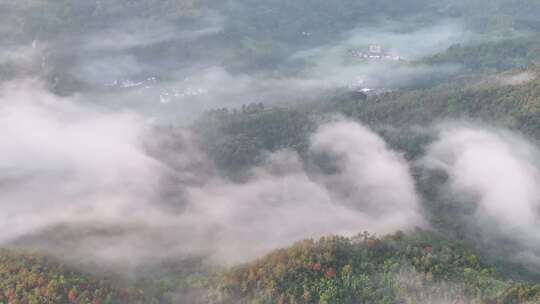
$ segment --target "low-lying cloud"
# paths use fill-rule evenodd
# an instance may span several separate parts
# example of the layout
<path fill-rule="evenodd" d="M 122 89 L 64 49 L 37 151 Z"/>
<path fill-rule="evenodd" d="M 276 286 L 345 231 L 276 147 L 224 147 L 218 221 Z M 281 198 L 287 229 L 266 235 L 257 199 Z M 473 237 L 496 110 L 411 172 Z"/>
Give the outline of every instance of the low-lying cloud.
<path fill-rule="evenodd" d="M 221 176 L 199 145 L 196 136 L 187 129 L 180 128 L 171 133 L 150 127 L 144 118 L 132 112 L 110 110 L 82 103 L 73 98 L 60 98 L 45 91 L 34 80 L 5 85 L 0 92 L 0 182 L 1 246 L 47 251 L 69 260 L 121 266 L 130 268 L 167 259 L 198 255 L 207 257 L 209 261 L 230 264 L 247 261 L 278 247 L 285 246 L 300 239 L 331 234 L 352 235 L 366 230 L 381 234 L 427 226 L 408 163 L 400 153 L 390 149 L 382 138 L 358 122 L 336 119 L 322 124 L 311 136 L 308 156 L 327 160 L 330 168 L 308 169 L 296 151 L 286 150 L 268 153 L 260 166 L 252 168 L 248 178 L 240 183 Z M 475 229 L 487 243 L 507 239 L 517 242 L 520 253 L 511 256 L 514 260 L 529 264 L 540 260 L 537 253 L 540 246 L 538 235 L 540 193 L 537 186 L 540 182 L 539 152 L 537 147 L 522 137 L 507 131 L 474 125 L 445 124 L 437 129 L 437 139 L 427 147 L 421 163 L 424 168 L 443 171 L 448 175 L 447 190 L 461 202 L 473 204 L 474 209 L 468 229 Z"/>
<path fill-rule="evenodd" d="M 250 179 L 243 183 L 233 182 L 212 173 L 211 165 L 188 133 L 173 140 L 183 140 L 175 158 L 148 152 L 146 135 L 153 132 L 138 115 L 127 112 L 111 112 L 82 105 L 70 99 L 62 99 L 36 88 L 36 83 L 10 84 L 2 90 L 0 112 L 0 146 L 2 150 L 0 192 L 3 235 L 0 244 L 33 249 L 43 249 L 68 259 L 134 266 L 173 257 L 204 255 L 217 262 L 232 263 L 249 260 L 279 246 L 284 246 L 303 238 L 334 234 L 352 235 L 365 230 L 380 233 L 412 228 L 423 223 L 419 211 L 419 202 L 408 166 L 400 154 L 388 149 L 384 141 L 367 128 L 353 122 L 337 121 L 323 125 L 312 137 L 312 153 L 323 153 L 335 159 L 336 171 L 331 175 L 308 173 L 296 152 L 286 150 L 269 154 L 264 165 L 253 169 Z"/>
<path fill-rule="evenodd" d="M 540 221 L 540 174 L 539 151 L 537 147 L 523 138 L 508 131 L 487 128 L 476 126 L 449 125 L 442 127 L 439 139 L 428 147 L 424 162 L 428 168 L 442 170 L 448 174 L 448 190 L 463 201 L 476 204 L 472 227 L 478 230 L 487 242 L 498 240 L 502 237 L 518 241 L 519 245 L 515 247 L 514 258 L 523 260 L 526 255 L 529 264 L 534 256 L 538 261 L 538 251 L 540 244 L 538 225 Z"/>

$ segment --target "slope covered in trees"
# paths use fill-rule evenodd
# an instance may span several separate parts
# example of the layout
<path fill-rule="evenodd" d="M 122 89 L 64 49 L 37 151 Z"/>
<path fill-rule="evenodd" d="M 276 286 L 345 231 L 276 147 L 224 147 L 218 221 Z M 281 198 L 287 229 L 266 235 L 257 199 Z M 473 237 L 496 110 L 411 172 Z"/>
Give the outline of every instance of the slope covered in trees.
<path fill-rule="evenodd" d="M 308 136 L 315 130 L 315 124 L 309 113 L 294 109 L 265 109 L 254 104 L 245 106 L 243 111 L 223 109 L 208 112 L 196 123 L 194 129 L 203 139 L 203 145 L 208 154 L 219 167 L 229 172 L 245 170 L 260 163 L 264 151 L 270 152 L 288 148 L 297 150 L 301 153 L 305 150 L 308 144 Z M 250 107 L 254 110 L 249 111 Z"/>
<path fill-rule="evenodd" d="M 341 237 L 326 237 L 318 241 L 308 240 L 300 242 L 287 249 L 280 249 L 257 261 L 244 266 L 238 267 L 225 274 L 217 281 L 215 297 L 219 303 L 401 303 L 537 303 L 540 299 L 540 286 L 506 280 L 495 268 L 489 266 L 462 245 L 430 233 L 418 232 L 414 234 L 398 233 L 381 238 L 365 234 L 349 239 Z"/>
<path fill-rule="evenodd" d="M 501 74 L 494 77 L 492 83 L 477 79 L 466 79 L 462 82 L 455 82 L 426 89 L 406 91 L 399 91 L 372 97 L 367 102 L 360 104 L 354 104 L 342 107 L 342 112 L 355 118 L 373 125 L 380 125 L 384 124 L 398 126 L 432 123 L 440 119 L 470 118 L 518 129 L 529 135 L 536 137 L 540 136 L 540 126 L 538 122 L 540 103 L 540 82 L 537 68 L 534 67 L 517 71 L 513 74 Z M 518 79 L 522 76 L 522 80 L 512 84 L 512 79 Z"/>
<path fill-rule="evenodd" d="M 366 232 L 351 238 L 335 236 L 324 237 L 317 241 L 311 240 L 301 241 L 288 248 L 279 249 L 253 262 L 221 272 L 214 272 L 196 280 L 185 280 L 190 276 L 188 268 L 172 270 L 168 275 L 135 283 L 121 285 L 116 281 L 86 274 L 42 256 L 2 251 L 0 257 L 0 303 L 89 303 L 204 303 L 209 304 L 236 303 L 385 303 L 389 304 L 436 303 L 520 304 L 540 302 L 540 285 L 509 278 L 495 266 L 486 263 L 481 256 L 461 242 L 454 241 L 437 233 L 418 230 L 411 233 L 398 232 L 384 237 L 377 237 Z M 152 292 L 148 292 L 151 286 L 157 286 Z"/>
<path fill-rule="evenodd" d="M 367 124 L 376 130 L 393 144 L 401 148 L 413 158 L 419 154 L 421 145 L 428 142 L 430 138 L 416 137 L 406 132 L 410 127 L 435 123 L 445 119 L 477 120 L 514 129 L 534 138 L 540 138 L 540 87 L 539 68 L 534 65 L 524 69 L 519 69 L 508 72 L 466 78 L 430 88 L 409 90 L 399 90 L 394 92 L 371 96 L 343 91 L 321 97 L 319 104 L 304 104 L 292 105 L 286 108 L 270 108 L 249 112 L 231 109 L 222 109 L 209 111 L 199 119 L 193 128 L 201 137 L 206 150 L 211 158 L 223 169 L 236 171 L 246 169 L 259 163 L 263 152 L 271 152 L 283 149 L 293 149 L 304 155 L 310 136 L 316 128 L 317 124 L 327 119 L 329 113 L 344 115 Z M 401 128 L 401 135 L 397 137 L 387 130 L 389 126 Z"/>
<path fill-rule="evenodd" d="M 92 275 L 63 264 L 55 259 L 49 258 L 41 254 L 18 253 L 13 251 L 0 250 L 0 303 L 13 304 L 71 303 L 90 304 L 135 303 L 159 303 L 159 299 L 151 294 L 146 294 L 141 288 L 148 289 L 147 285 L 143 287 L 132 284 L 120 284 L 112 278 L 107 279 Z"/>
<path fill-rule="evenodd" d="M 422 62 L 429 64 L 452 64 L 461 66 L 465 68 L 467 72 L 496 72 L 509 70 L 519 68 L 525 68 L 540 58 L 540 44 L 537 37 L 520 38 L 500 40 L 467 45 L 454 45 L 445 51 L 441 53 L 425 58 Z"/>

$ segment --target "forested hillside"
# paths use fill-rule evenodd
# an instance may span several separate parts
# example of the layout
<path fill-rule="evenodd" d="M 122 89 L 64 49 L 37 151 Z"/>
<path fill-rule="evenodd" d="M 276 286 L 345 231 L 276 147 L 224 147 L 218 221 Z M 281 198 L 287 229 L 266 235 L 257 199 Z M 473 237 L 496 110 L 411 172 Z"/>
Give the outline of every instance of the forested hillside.
<path fill-rule="evenodd" d="M 326 113 L 340 114 L 364 122 L 377 129 L 385 136 L 392 136 L 385 128 L 389 126 L 403 128 L 402 144 L 408 144 L 410 150 L 419 146 L 407 136 L 407 127 L 424 126 L 446 120 L 457 119 L 490 123 L 514 129 L 536 138 L 540 138 L 540 81 L 538 67 L 530 66 L 524 69 L 518 69 L 503 73 L 490 74 L 476 78 L 456 81 L 430 88 L 414 90 L 403 90 L 374 96 L 338 91 L 335 95 L 321 98 L 320 103 L 285 107 L 278 107 L 258 110 L 255 104 L 245 105 L 244 108 L 254 107 L 252 112 L 239 109 L 220 109 L 207 112 L 195 125 L 194 129 L 202 135 L 211 157 L 222 167 L 236 170 L 249 168 L 261 161 L 261 151 L 275 151 L 286 148 L 293 149 L 304 155 L 309 136 L 315 129 L 317 124 L 323 121 Z"/>
<path fill-rule="evenodd" d="M 495 266 L 487 264 L 464 244 L 431 232 L 417 231 L 413 233 L 401 233 L 380 237 L 365 232 L 352 238 L 333 236 L 325 237 L 317 241 L 305 240 L 284 249 L 279 249 L 251 263 L 223 272 L 217 272 L 203 280 L 182 281 L 182 271 L 157 280 L 145 280 L 138 283 L 121 283 L 110 278 L 101 278 L 76 270 L 40 255 L 19 254 L 3 251 L 1 261 L 0 284 L 2 292 L 0 296 L 1 303 L 220 303 L 427 303 L 535 303 L 540 300 L 540 286 L 529 282 L 510 279 Z"/>
<path fill-rule="evenodd" d="M 327 237 L 315 242 L 311 240 L 302 241 L 289 248 L 278 250 L 259 260 L 248 265 L 238 267 L 223 275 L 217 283 L 217 303 L 483 303 L 537 303 L 540 299 L 540 285 L 524 284 L 505 279 L 496 269 L 486 264 L 463 245 L 430 233 L 418 232 L 410 235 L 399 233 L 381 238 L 365 233 L 349 239 L 341 237 Z"/>
<path fill-rule="evenodd" d="M 158 299 L 150 294 L 146 294 L 141 288 L 148 290 L 148 285 L 134 285 L 121 284 L 112 278 L 107 279 L 92 275 L 65 265 L 55 259 L 49 258 L 41 254 L 25 254 L 2 250 L 0 254 L 0 303 L 19 304 L 60 303 L 102 304 L 123 303 L 160 303 Z"/>
<path fill-rule="evenodd" d="M 360 106 L 354 106 L 344 109 L 344 112 L 356 118 L 374 125 L 379 124 L 405 125 L 424 124 L 444 119 L 479 119 L 483 121 L 499 124 L 518 129 L 523 132 L 534 137 L 538 136 L 539 127 L 536 122 L 538 114 L 540 82 L 538 78 L 538 70 L 535 66 L 505 74 L 498 74 L 467 80 L 463 83 L 450 83 L 427 89 L 393 93 L 376 96 Z"/>
<path fill-rule="evenodd" d="M 424 62 L 431 64 L 453 64 L 463 66 L 470 72 L 486 72 L 491 73 L 509 70 L 519 68 L 526 68 L 531 64 L 538 61 L 540 57 L 540 45 L 537 38 L 533 37 L 506 39 L 500 41 L 479 43 L 471 45 L 454 45 L 442 53 L 437 54 L 424 59 Z"/>

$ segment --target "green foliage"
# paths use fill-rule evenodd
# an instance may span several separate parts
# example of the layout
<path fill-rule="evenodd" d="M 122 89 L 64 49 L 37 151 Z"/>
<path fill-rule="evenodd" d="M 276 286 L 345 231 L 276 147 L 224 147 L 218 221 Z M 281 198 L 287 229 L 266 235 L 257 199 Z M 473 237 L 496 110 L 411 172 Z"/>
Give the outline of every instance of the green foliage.
<path fill-rule="evenodd" d="M 317 242 L 306 240 L 298 243 L 287 249 L 280 249 L 253 263 L 235 268 L 214 280 L 214 303 L 341 303 L 433 303 L 439 301 L 447 301 L 451 303 L 461 299 L 468 299 L 477 303 L 527 303 L 540 300 L 540 289 L 539 285 L 516 284 L 505 280 L 493 268 L 483 264 L 474 254 L 461 245 L 431 233 L 419 231 L 413 234 L 398 233 L 381 238 L 377 238 L 366 233 L 350 239 L 341 237 L 326 237 Z"/>
<path fill-rule="evenodd" d="M 423 124 L 428 124 L 441 119 L 475 119 L 517 129 L 529 135 L 536 137 L 540 136 L 540 122 L 538 118 L 540 114 L 540 83 L 536 66 L 527 70 L 516 71 L 517 74 L 525 73 L 531 76 L 531 80 L 513 85 L 505 84 L 503 80 L 512 75 L 502 74 L 495 76 L 492 84 L 480 79 L 467 79 L 463 82 L 456 82 L 426 89 L 401 91 L 374 96 L 354 107 L 343 108 L 342 113 L 374 126 L 387 125 L 399 127 Z"/>
<path fill-rule="evenodd" d="M 122 286 L 115 285 L 111 279 L 100 278 L 78 271 L 39 254 L 22 254 L 4 250 L 0 250 L 0 303 L 9 304 L 75 303 L 84 304 L 140 303 L 159 303 L 158 298 L 148 295 L 138 285 Z"/>
<path fill-rule="evenodd" d="M 204 146 L 209 155 L 219 167 L 231 174 L 244 170 L 261 162 L 265 152 L 272 152 L 284 149 L 292 149 L 304 154 L 308 144 L 309 136 L 316 126 L 307 113 L 298 110 L 276 109 L 265 110 L 263 105 L 252 104 L 243 107 L 242 111 L 230 111 L 226 109 L 208 112 L 196 125 L 195 129 L 204 139 Z"/>
<path fill-rule="evenodd" d="M 469 45 L 454 45 L 444 52 L 427 58 L 423 60 L 424 63 L 433 64 L 453 64 L 461 66 L 471 72 L 492 72 L 503 71 L 518 68 L 524 68 L 540 58 L 540 43 L 536 37 L 531 38 L 507 39 L 506 40 Z"/>

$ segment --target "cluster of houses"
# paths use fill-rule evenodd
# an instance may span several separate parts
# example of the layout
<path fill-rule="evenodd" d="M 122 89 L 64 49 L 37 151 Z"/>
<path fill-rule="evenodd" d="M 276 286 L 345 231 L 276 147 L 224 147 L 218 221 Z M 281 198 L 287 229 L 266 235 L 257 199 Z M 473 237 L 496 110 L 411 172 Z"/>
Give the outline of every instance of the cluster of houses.
<path fill-rule="evenodd" d="M 150 77 L 140 81 L 134 81 L 129 79 L 119 80 L 115 80 L 110 84 L 106 85 L 109 87 L 114 88 L 128 89 L 129 88 L 143 88 L 148 89 L 152 88 L 154 83 L 158 82 L 156 77 Z"/>
<path fill-rule="evenodd" d="M 159 94 L 159 99 L 162 104 L 166 104 L 172 101 L 172 99 L 180 99 L 190 97 L 196 97 L 209 94 L 209 90 L 208 89 L 198 88 L 186 88 L 182 90 L 174 89 L 171 91 L 166 90 Z"/>
<path fill-rule="evenodd" d="M 349 49 L 347 52 L 349 56 L 353 58 L 374 61 L 386 60 L 395 61 L 400 61 L 405 60 L 400 55 L 392 54 L 387 52 L 379 45 L 370 45 L 367 51 L 362 49 Z"/>
<path fill-rule="evenodd" d="M 164 104 L 168 104 L 174 99 L 178 99 L 190 97 L 195 97 L 209 94 L 209 90 L 202 88 L 194 88 L 188 87 L 183 89 L 165 89 L 159 93 L 159 99 L 160 103 Z M 125 80 L 116 80 L 110 84 L 106 86 L 110 88 L 129 89 L 151 89 L 155 88 L 158 81 L 157 77 L 150 77 L 140 81 L 135 81 L 127 79 Z"/>

